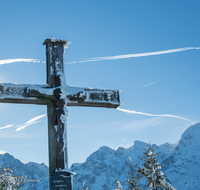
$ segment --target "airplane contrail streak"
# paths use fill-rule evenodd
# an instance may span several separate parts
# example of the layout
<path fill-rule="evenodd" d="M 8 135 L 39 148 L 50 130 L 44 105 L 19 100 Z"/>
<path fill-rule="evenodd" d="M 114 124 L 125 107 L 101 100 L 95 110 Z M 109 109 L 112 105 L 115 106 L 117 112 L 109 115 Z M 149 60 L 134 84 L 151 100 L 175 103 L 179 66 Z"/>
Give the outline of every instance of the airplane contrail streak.
<path fill-rule="evenodd" d="M 17 126 L 14 128 L 18 128 L 14 131 L 19 131 L 24 129 L 28 126 L 39 122 L 41 121 L 37 121 L 40 119 L 46 116 L 48 114 L 44 114 L 39 116 L 38 116 L 31 119 L 25 123 Z"/>
<path fill-rule="evenodd" d="M 195 123 L 189 119 L 173 115 L 167 114 L 152 114 L 140 112 L 135 111 L 131 110 L 124 109 L 120 108 L 116 108 L 117 110 L 128 113 L 129 114 L 137 114 L 149 116 L 158 117 L 170 117 L 179 119 L 189 121 L 193 123 Z"/>
<path fill-rule="evenodd" d="M 122 59 L 126 58 L 139 57 L 150 56 L 154 55 L 158 55 L 172 53 L 184 51 L 195 49 L 200 49 L 200 47 L 183 47 L 185 48 L 181 48 L 166 50 L 151 52 L 144 53 L 130 54 L 122 55 L 112 56 L 100 57 L 88 58 L 82 61 L 80 61 L 68 62 L 67 64 L 81 63 L 97 61 L 112 60 Z"/>
<path fill-rule="evenodd" d="M 0 127 L 0 129 L 4 129 L 9 128 L 14 126 L 12 125 L 7 125 L 3 127 Z"/>
<path fill-rule="evenodd" d="M 80 61 L 67 62 L 67 64 L 83 63 L 90 62 L 99 61 L 110 60 L 114 60 L 127 58 L 138 57 L 150 56 L 155 55 L 160 55 L 165 54 L 178 52 L 190 50 L 200 49 L 200 47 L 183 47 L 185 48 L 181 48 L 166 50 L 151 52 L 141 53 L 133 54 L 129 54 L 113 56 L 100 57 L 88 58 L 84 60 Z M 42 61 L 38 59 L 8 59 L 4 60 L 0 60 L 0 65 L 13 63 L 18 62 L 32 62 L 45 63 L 45 61 Z"/>
<path fill-rule="evenodd" d="M 145 85 L 140 88 L 145 88 L 146 87 L 154 84 L 160 81 L 160 80 L 153 82 Z"/>
<path fill-rule="evenodd" d="M 44 61 L 41 61 L 37 59 L 8 59 L 4 60 L 0 60 L 0 65 L 13 63 L 18 62 L 33 62 L 44 63 Z"/>

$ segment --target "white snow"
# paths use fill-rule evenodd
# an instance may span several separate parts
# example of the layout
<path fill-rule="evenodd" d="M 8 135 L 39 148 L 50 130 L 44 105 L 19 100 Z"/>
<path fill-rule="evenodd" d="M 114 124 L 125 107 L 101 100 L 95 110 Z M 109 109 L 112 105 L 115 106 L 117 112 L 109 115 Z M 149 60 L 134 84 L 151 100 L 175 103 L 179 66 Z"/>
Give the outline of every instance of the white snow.
<path fill-rule="evenodd" d="M 5 151 L 3 150 L 0 150 L 0 154 L 4 154 L 8 152 Z"/>

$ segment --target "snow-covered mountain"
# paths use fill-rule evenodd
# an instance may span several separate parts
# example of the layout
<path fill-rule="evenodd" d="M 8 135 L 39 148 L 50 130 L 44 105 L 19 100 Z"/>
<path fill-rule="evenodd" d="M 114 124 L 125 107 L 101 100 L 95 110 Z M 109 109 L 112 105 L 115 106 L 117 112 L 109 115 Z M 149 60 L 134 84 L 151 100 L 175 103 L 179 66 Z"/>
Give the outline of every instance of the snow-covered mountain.
<path fill-rule="evenodd" d="M 200 188 L 200 123 L 199 123 L 189 127 L 183 134 L 181 137 L 181 139 L 175 149 L 169 156 L 164 159 L 162 163 L 165 165 L 165 173 L 168 177 L 172 183 L 177 189 L 192 190 L 199 190 Z"/>
<path fill-rule="evenodd" d="M 116 150 L 110 148 L 105 146 L 101 147 L 97 151 L 90 155 L 84 163 L 80 164 L 73 164 L 70 169 L 77 174 L 74 177 L 74 190 L 79 190 L 82 186 L 84 179 L 87 187 L 92 190 L 99 190 L 116 189 L 115 180 L 120 180 L 124 190 L 127 189 L 127 174 L 128 168 L 125 163 L 129 162 L 129 156 L 132 160 L 132 162 L 136 170 L 138 166 L 142 166 L 142 162 L 140 158 L 143 156 L 144 148 L 146 148 L 147 144 L 139 141 L 135 141 L 133 146 L 127 149 L 120 147 Z M 184 132 L 178 144 L 172 144 L 166 143 L 160 146 L 152 145 L 156 152 L 161 152 L 157 158 L 158 162 L 166 166 L 162 170 L 175 188 L 178 190 L 199 190 L 200 188 L 200 123 L 191 126 Z"/>
<path fill-rule="evenodd" d="M 76 173 L 77 173 L 74 177 L 74 190 L 79 190 L 82 184 L 85 179 L 86 185 L 89 189 L 101 190 L 114 189 L 116 188 L 115 181 L 116 180 L 122 181 L 121 182 L 123 189 L 127 189 L 127 173 L 129 169 L 126 163 L 130 163 L 129 156 L 136 170 L 138 166 L 142 166 L 142 160 L 140 159 L 143 155 L 144 150 L 147 146 L 147 143 L 142 142 L 138 141 L 135 141 L 133 146 L 127 149 L 120 147 L 116 150 L 114 150 L 106 146 L 101 147 L 95 152 L 88 157 L 85 163 L 79 164 L 74 164 L 71 166 L 71 170 Z M 160 152 L 160 154 L 157 158 L 160 163 L 164 158 L 168 157 L 169 154 L 173 152 L 173 151 L 176 146 L 167 143 L 160 146 L 153 145 L 153 147 L 156 151 L 154 152 Z"/>
<path fill-rule="evenodd" d="M 80 190 L 84 181 L 86 182 L 86 186 L 91 190 L 111 190 L 116 189 L 115 180 L 120 180 L 124 190 L 127 190 L 127 172 L 129 168 L 126 164 L 130 162 L 129 157 L 130 157 L 136 170 L 138 166 L 142 166 L 142 162 L 140 158 L 143 156 L 144 149 L 148 146 L 146 143 L 139 141 L 135 141 L 133 146 L 127 149 L 120 147 L 116 150 L 110 148 L 106 146 L 101 147 L 89 156 L 84 163 L 76 163 L 72 165 L 70 169 L 77 174 L 74 177 L 74 190 Z M 200 123 L 198 123 L 189 127 L 183 134 L 178 144 L 172 144 L 166 143 L 162 145 L 158 146 L 154 144 L 153 147 L 155 151 L 160 153 L 156 160 L 165 165 L 165 166 L 162 170 L 175 188 L 178 190 L 195 190 L 200 189 L 200 138 Z M 14 173 L 18 175 L 26 175 L 29 181 L 23 186 L 22 190 L 44 190 L 48 189 L 48 167 L 43 164 L 32 163 L 24 164 L 6 152 L 5 154 L 0 154 L 0 165 L 5 167 L 7 163 L 10 163 L 8 167 L 13 169 Z"/>
<path fill-rule="evenodd" d="M 49 186 L 49 179 L 48 174 L 49 170 L 47 166 L 44 164 L 39 164 L 32 162 L 25 164 L 16 159 L 11 155 L 8 153 L 4 153 L 6 154 L 0 154 L 0 166 L 11 168 L 13 170 L 13 174 L 17 175 L 26 176 L 27 176 L 27 181 L 23 186 L 21 189 L 24 190 L 47 190 Z"/>

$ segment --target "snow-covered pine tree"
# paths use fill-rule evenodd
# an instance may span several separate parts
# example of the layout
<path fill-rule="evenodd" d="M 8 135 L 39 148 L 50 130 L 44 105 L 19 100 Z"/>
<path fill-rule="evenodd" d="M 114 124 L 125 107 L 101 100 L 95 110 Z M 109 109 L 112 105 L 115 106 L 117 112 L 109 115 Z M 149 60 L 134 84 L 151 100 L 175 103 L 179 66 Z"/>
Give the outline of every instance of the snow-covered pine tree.
<path fill-rule="evenodd" d="M 128 181 L 127 179 L 128 185 L 128 189 L 131 190 L 141 190 L 143 189 L 138 186 L 140 186 L 140 182 L 141 174 L 137 173 L 139 172 L 134 171 L 134 169 L 131 158 L 129 156 L 130 163 L 127 163 L 128 168 L 129 166 L 128 177 Z"/>
<path fill-rule="evenodd" d="M 0 167 L 0 190 L 16 190 L 21 188 L 20 185 L 25 183 L 26 177 L 27 176 L 20 176 L 12 175 L 13 171 L 9 168 L 6 168 Z"/>
<path fill-rule="evenodd" d="M 83 186 L 82 190 L 88 190 L 88 188 L 86 188 L 85 181 L 84 179 Z"/>
<path fill-rule="evenodd" d="M 150 143 L 150 144 L 147 145 L 147 149 L 145 149 L 144 155 L 146 156 L 142 157 L 142 159 L 144 162 L 143 167 L 144 165 L 144 168 L 138 167 L 138 172 L 147 178 L 148 182 L 146 186 L 147 186 L 148 190 L 175 190 L 175 188 L 168 183 L 167 184 L 166 179 L 163 175 L 165 174 L 160 170 L 163 165 L 159 164 L 156 159 L 155 156 L 159 154 L 160 153 L 154 153 L 155 150 Z"/>
<path fill-rule="evenodd" d="M 122 186 L 120 182 L 121 181 L 116 180 L 115 182 L 118 189 L 115 190 L 122 190 Z"/>

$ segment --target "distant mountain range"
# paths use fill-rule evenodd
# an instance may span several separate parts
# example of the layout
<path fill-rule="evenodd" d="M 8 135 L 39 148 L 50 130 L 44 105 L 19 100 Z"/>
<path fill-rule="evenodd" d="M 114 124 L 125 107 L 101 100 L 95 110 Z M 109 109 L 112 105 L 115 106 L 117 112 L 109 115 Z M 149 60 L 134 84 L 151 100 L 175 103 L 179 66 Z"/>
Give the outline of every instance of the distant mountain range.
<path fill-rule="evenodd" d="M 140 141 L 135 141 L 133 146 L 127 149 L 120 147 L 116 150 L 110 148 L 106 146 L 101 147 L 89 156 L 84 163 L 76 163 L 71 166 L 71 170 L 77 174 L 74 177 L 74 190 L 80 190 L 84 181 L 89 190 L 112 190 L 116 189 L 115 180 L 120 180 L 124 190 L 127 190 L 127 172 L 129 168 L 127 167 L 126 163 L 130 162 L 128 157 L 130 157 L 135 168 L 142 165 L 141 156 L 142 158 L 144 150 L 148 144 Z M 178 190 L 200 190 L 200 123 L 191 126 L 184 132 L 178 144 L 172 144 L 166 143 L 162 145 L 158 146 L 154 144 L 152 145 L 156 152 L 160 152 L 157 159 L 161 164 L 165 165 L 162 170 L 173 186 Z M 31 162 L 27 164 L 22 163 L 9 154 L 5 153 L 0 155 L 0 165 L 5 167 L 7 163 L 10 163 L 8 167 L 13 169 L 15 175 L 26 175 L 28 180 L 21 189 L 24 190 L 48 190 L 48 167 L 43 164 L 39 164 Z"/>
<path fill-rule="evenodd" d="M 4 153 L 6 154 L 0 154 L 0 166 L 6 167 L 8 163 L 8 168 L 10 168 L 13 170 L 13 174 L 17 175 L 26 176 L 27 176 L 27 181 L 21 189 L 24 190 L 47 190 L 49 187 L 49 179 L 48 174 L 49 170 L 47 166 L 44 164 L 40 164 L 32 162 L 26 163 L 28 164 L 23 164 L 20 160 L 16 159 L 11 155 L 8 153 Z"/>

